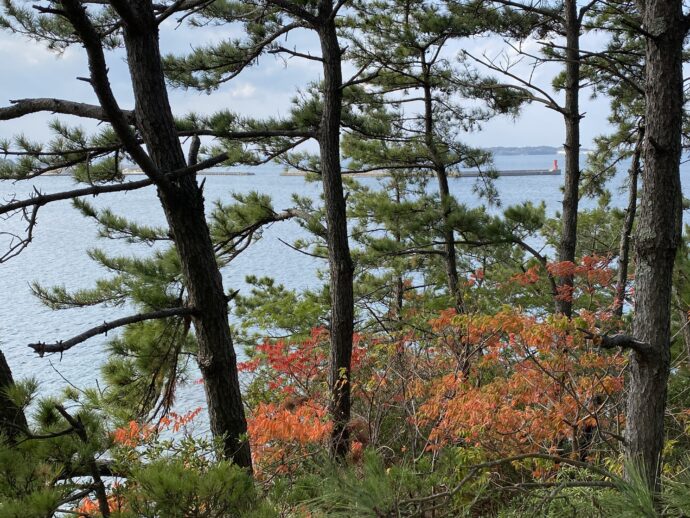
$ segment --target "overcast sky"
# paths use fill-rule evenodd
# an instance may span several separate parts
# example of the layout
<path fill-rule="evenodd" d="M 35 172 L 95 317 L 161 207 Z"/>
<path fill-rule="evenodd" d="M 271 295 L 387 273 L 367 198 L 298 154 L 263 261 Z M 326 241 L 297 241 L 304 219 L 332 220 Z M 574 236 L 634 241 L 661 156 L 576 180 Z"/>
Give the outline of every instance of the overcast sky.
<path fill-rule="evenodd" d="M 174 112 L 179 115 L 193 111 L 199 113 L 211 113 L 215 110 L 226 109 L 255 117 L 285 114 L 297 89 L 320 77 L 320 64 L 314 61 L 293 59 L 286 62 L 273 56 L 264 56 L 258 65 L 248 70 L 210 95 L 198 92 L 169 89 Z M 88 74 L 84 50 L 76 46 L 59 55 L 48 50 L 40 44 L 7 32 L 0 32 L 0 58 L 5 72 L 0 90 L 0 104 L 7 105 L 10 99 L 41 97 L 53 97 L 85 102 L 95 102 L 95 96 L 89 84 L 76 78 Z M 467 135 L 465 139 L 468 144 L 483 146 L 521 146 L 544 145 L 561 146 L 564 139 L 563 117 L 540 105 L 525 106 L 518 120 L 502 117 L 486 123 L 482 132 Z M 183 53 L 195 46 L 237 35 L 227 28 L 207 27 L 200 29 L 177 28 L 175 22 L 165 22 L 161 35 L 161 45 L 164 53 Z M 595 136 L 607 131 L 608 102 L 604 99 L 590 100 L 585 93 L 581 109 L 585 114 L 582 124 L 583 146 L 588 147 Z M 0 122 L 0 137 L 8 138 L 20 132 L 38 141 L 44 140 L 49 134 L 44 123 L 51 117 L 46 115 L 35 115 L 14 121 Z M 108 55 L 111 83 L 122 108 L 132 108 L 131 89 L 122 51 Z M 464 41 L 458 45 L 478 56 L 485 52 L 493 56 L 505 48 L 503 42 L 494 38 L 479 38 Z M 550 65 L 537 70 L 535 80 L 550 90 L 550 82 L 560 65 Z M 309 35 L 291 34 L 288 46 L 297 45 L 301 48 L 318 47 Z"/>

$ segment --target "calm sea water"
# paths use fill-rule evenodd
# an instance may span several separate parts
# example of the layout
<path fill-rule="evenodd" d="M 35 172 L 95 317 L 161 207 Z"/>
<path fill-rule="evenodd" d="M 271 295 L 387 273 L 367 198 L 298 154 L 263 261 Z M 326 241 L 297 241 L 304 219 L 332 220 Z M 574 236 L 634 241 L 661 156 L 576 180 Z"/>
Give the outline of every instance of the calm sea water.
<path fill-rule="evenodd" d="M 68 202 L 58 202 L 41 208 L 33 242 L 20 256 L 0 265 L 0 292 L 4 296 L 0 308 L 0 345 L 16 377 L 36 376 L 39 380 L 42 394 L 56 393 L 70 383 L 80 387 L 96 385 L 107 337 L 99 336 L 77 346 L 63 355 L 38 358 L 26 345 L 32 342 L 66 339 L 100 323 L 133 313 L 129 308 L 94 308 L 53 311 L 42 306 L 31 294 L 29 283 L 36 280 L 44 285 L 64 285 L 70 290 L 90 287 L 95 279 L 108 275 L 85 255 L 88 249 L 101 246 L 113 253 L 146 254 L 147 248 L 98 239 L 96 226 L 78 214 Z M 325 266 L 324 262 L 302 255 L 279 242 L 279 237 L 289 242 L 300 236 L 300 229 L 295 223 L 287 222 L 268 227 L 262 239 L 236 259 L 224 273 L 225 288 L 243 289 L 245 275 L 272 276 L 290 288 L 303 288 L 317 285 L 315 270 Z M 250 176 L 207 176 L 205 188 L 207 207 L 215 200 L 230 201 L 232 192 L 245 193 L 254 190 L 272 195 L 276 211 L 290 207 L 293 192 L 318 198 L 321 185 L 306 182 L 300 177 L 281 177 L 277 168 L 268 168 Z M 562 176 L 539 177 L 501 177 L 496 183 L 504 207 L 526 201 L 545 201 L 551 215 L 560 208 Z M 115 211 L 143 224 L 163 225 L 164 218 L 153 188 L 139 191 L 103 195 L 89 200 L 98 207 L 112 207 Z M 562 160 L 562 156 L 518 156 L 495 158 L 498 169 L 540 169 L 550 167 L 554 159 Z M 451 191 L 462 202 L 474 206 L 482 203 L 473 192 L 474 178 L 451 179 Z M 203 390 L 198 384 L 182 388 L 178 396 L 178 407 L 191 408 L 204 405 Z M 75 187 L 72 180 L 63 176 L 39 179 L 35 184 L 45 194 Z M 0 180 L 0 195 L 4 201 L 15 195 L 21 199 L 32 193 L 29 185 Z M 624 179 L 622 173 L 612 186 L 614 206 L 625 206 L 627 195 L 618 189 Z M 0 232 L 20 230 L 24 224 L 16 218 L 0 222 Z M 683 166 L 682 172 L 686 197 L 690 188 L 690 167 Z M 378 179 L 368 178 L 360 180 L 373 186 L 380 184 Z M 593 200 L 583 200 L 584 207 L 595 205 Z"/>

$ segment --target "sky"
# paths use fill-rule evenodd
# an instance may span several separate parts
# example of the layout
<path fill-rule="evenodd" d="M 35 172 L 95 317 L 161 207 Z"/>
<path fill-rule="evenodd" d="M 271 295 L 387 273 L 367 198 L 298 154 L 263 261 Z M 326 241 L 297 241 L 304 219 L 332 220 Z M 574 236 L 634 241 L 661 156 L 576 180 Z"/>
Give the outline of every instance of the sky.
<path fill-rule="evenodd" d="M 319 62 L 295 58 L 287 60 L 268 55 L 261 57 L 259 65 L 247 70 L 212 94 L 169 88 L 171 103 L 176 116 L 192 112 L 207 114 L 223 109 L 254 117 L 277 116 L 288 112 L 290 100 L 298 89 L 321 76 Z M 11 99 L 47 97 L 94 103 L 96 98 L 89 84 L 77 78 L 88 75 L 85 54 L 81 47 L 73 46 L 60 55 L 50 51 L 43 45 L 21 36 L 2 31 L 0 35 L 0 59 L 6 72 L 0 84 L 0 106 L 7 106 Z M 542 145 L 561 146 L 564 140 L 564 128 L 562 116 L 537 103 L 523 108 L 518 118 L 499 117 L 484 124 L 482 131 L 466 135 L 464 139 L 467 144 L 484 147 L 501 146 L 531 146 Z M 237 37 L 239 28 L 215 27 L 191 28 L 180 26 L 172 19 L 164 23 L 161 32 L 161 48 L 164 53 L 183 54 L 194 47 L 226 38 Z M 589 147 L 594 137 L 607 131 L 608 102 L 604 99 L 591 100 L 586 92 L 581 102 L 584 115 L 581 131 L 583 147 Z M 45 123 L 55 116 L 44 114 L 36 114 L 19 120 L 0 122 L 0 138 L 10 138 L 14 135 L 23 134 L 36 141 L 45 141 L 50 135 Z M 132 93 L 123 52 L 116 51 L 108 55 L 111 85 L 122 108 L 133 108 Z M 462 47 L 476 55 L 496 56 L 507 48 L 499 38 L 483 38 L 465 40 L 449 51 L 452 60 Z M 536 82 L 551 91 L 550 81 L 560 69 L 559 64 L 550 64 L 537 70 L 534 77 Z M 291 33 L 285 46 L 297 46 L 301 49 L 319 48 L 312 35 Z M 60 118 L 91 129 L 95 124 L 80 122 L 69 117 Z M 529 74 L 530 68 L 524 66 L 516 69 Z M 531 50 L 537 50 L 538 42 L 530 42 Z"/>

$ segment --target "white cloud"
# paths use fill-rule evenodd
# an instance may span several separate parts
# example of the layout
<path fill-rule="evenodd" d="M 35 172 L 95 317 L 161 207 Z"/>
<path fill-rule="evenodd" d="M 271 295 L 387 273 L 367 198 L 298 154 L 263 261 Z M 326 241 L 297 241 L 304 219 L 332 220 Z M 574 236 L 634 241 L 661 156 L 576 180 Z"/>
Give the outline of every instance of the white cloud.
<path fill-rule="evenodd" d="M 245 82 L 238 84 L 233 84 L 229 90 L 229 94 L 232 98 L 239 99 L 248 99 L 252 98 L 256 91 L 256 87 L 252 84 L 247 82 Z"/>
<path fill-rule="evenodd" d="M 179 115 L 194 112 L 208 114 L 223 109 L 254 117 L 285 115 L 297 90 L 322 77 L 321 65 L 316 61 L 295 58 L 286 60 L 271 56 L 263 56 L 257 66 L 250 67 L 239 76 L 209 95 L 191 90 L 170 90 L 170 96 L 174 112 Z M 0 87 L 0 105 L 6 105 L 10 99 L 29 97 L 55 97 L 84 102 L 96 102 L 90 85 L 75 78 L 87 75 L 86 57 L 81 46 L 75 46 L 59 56 L 37 43 L 20 36 L 0 32 L 0 59 L 10 74 L 6 74 Z M 516 145 L 559 144 L 563 141 L 563 125 L 561 117 L 540 105 L 526 106 L 517 122 L 502 117 L 485 124 L 483 132 L 467 136 L 467 141 L 477 145 L 491 146 L 512 143 Z M 176 28 L 176 22 L 168 20 L 161 35 L 162 52 L 182 54 L 195 46 L 241 36 L 241 28 L 235 25 L 230 27 Z M 108 55 L 111 83 L 122 108 L 133 107 L 131 87 L 123 51 L 119 50 Z M 604 99 L 592 101 L 583 98 L 582 110 L 588 113 L 583 122 L 583 140 L 586 146 L 592 138 L 607 128 L 608 102 Z M 54 116 L 46 114 L 0 123 L 0 138 L 24 133 L 38 140 L 48 138 L 45 122 Z M 446 56 L 451 62 L 455 60 L 462 47 L 479 56 L 484 52 L 494 56 L 506 49 L 504 42 L 495 36 L 463 40 L 449 47 Z M 292 33 L 283 44 L 287 47 L 319 55 L 318 41 L 308 30 Z M 538 68 L 534 77 L 538 84 L 551 92 L 551 79 L 561 68 L 558 63 Z M 586 42 L 592 48 L 602 45 L 601 36 L 594 36 Z M 531 52 L 538 52 L 539 42 L 529 41 L 524 46 Z M 532 70 L 524 63 L 515 68 L 516 73 L 525 74 Z M 355 71 L 351 65 L 344 64 L 344 77 Z M 514 51 L 509 49 L 507 54 L 514 55 Z"/>

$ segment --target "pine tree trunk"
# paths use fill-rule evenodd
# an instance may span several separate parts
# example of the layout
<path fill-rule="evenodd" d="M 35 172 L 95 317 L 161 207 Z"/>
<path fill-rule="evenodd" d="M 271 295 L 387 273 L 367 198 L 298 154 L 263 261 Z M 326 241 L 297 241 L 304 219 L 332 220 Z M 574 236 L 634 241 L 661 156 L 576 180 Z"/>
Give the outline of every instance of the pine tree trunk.
<path fill-rule="evenodd" d="M 425 109 L 424 117 L 425 125 L 425 144 L 433 164 L 439 187 L 439 192 L 442 210 L 442 235 L 444 243 L 444 260 L 449 293 L 452 297 L 455 308 L 458 313 L 463 313 L 465 309 L 458 274 L 454 231 L 450 224 L 451 202 L 451 197 L 449 189 L 448 177 L 444 162 L 440 156 L 435 141 L 433 103 L 431 87 L 430 72 L 423 53 L 422 55 L 424 103 Z"/>
<path fill-rule="evenodd" d="M 0 433 L 9 439 L 10 443 L 20 434 L 22 430 L 28 430 L 28 424 L 23 410 L 15 405 L 13 401 L 7 396 L 5 391 L 14 384 L 14 382 L 10 368 L 3 353 L 0 350 Z"/>
<path fill-rule="evenodd" d="M 193 318 L 198 346 L 198 363 L 203 377 L 212 435 L 224 438 L 224 455 L 240 466 L 251 469 L 251 457 L 247 441 L 242 439 L 247 430 L 238 377 L 236 361 L 227 315 L 227 300 L 205 217 L 203 193 L 194 176 L 185 176 L 157 188 L 180 260 L 190 303 L 198 312 Z M 184 155 L 175 130 L 175 124 L 169 103 L 162 70 L 157 27 L 149 0 L 130 1 L 146 30 L 125 27 L 124 36 L 136 105 L 135 109 L 138 128 L 154 163 L 163 173 L 186 167 Z"/>
<path fill-rule="evenodd" d="M 649 344 L 649 353 L 643 354 L 633 351 L 630 358 L 630 373 L 628 382 L 627 417 L 625 433 L 627 456 L 634 461 L 642 463 L 652 489 L 658 489 L 664 436 L 664 418 L 670 363 L 670 316 L 672 285 L 672 274 L 676 252 L 681 238 L 682 199 L 679 171 L 683 101 L 682 51 L 685 30 L 681 0 L 651 0 L 644 3 L 643 26 L 651 35 L 646 38 L 646 129 L 642 191 L 635 243 L 637 260 L 636 264 L 634 334 L 637 339 Z"/>
<path fill-rule="evenodd" d="M 644 137 L 644 131 L 641 127 L 638 137 L 638 142 L 635 148 L 629 174 L 628 204 L 621 234 L 619 249 L 618 266 L 616 289 L 616 294 L 614 302 L 614 314 L 621 318 L 623 311 L 623 307 L 625 303 L 625 294 L 627 283 L 629 267 L 630 244 L 630 240 L 636 215 L 637 203 L 637 186 L 640 169 L 641 160 L 642 144 Z"/>
<path fill-rule="evenodd" d="M 391 315 L 397 323 L 402 322 L 403 316 L 403 310 L 405 286 L 402 275 L 399 274 L 395 277 L 392 300 L 392 306 L 390 312 Z M 395 201 L 397 205 L 400 205 L 402 197 L 401 192 L 402 188 L 400 182 L 397 178 L 393 178 L 392 185 L 395 191 Z M 396 226 L 393 232 L 396 243 L 400 248 L 402 241 L 402 237 L 400 227 L 400 220 L 399 216 L 396 216 Z"/>
<path fill-rule="evenodd" d="M 334 22 L 330 20 L 324 22 L 319 31 L 323 62 L 324 82 L 323 110 L 319 132 L 320 159 L 327 227 L 331 306 L 330 412 L 334 424 L 330 446 L 331 454 L 335 457 L 343 457 L 349 451 L 348 423 L 350 419 L 350 374 L 354 319 L 353 274 L 354 270 L 349 248 L 345 198 L 343 192 L 340 159 L 340 133 L 342 98 L 341 52 Z"/>
<path fill-rule="evenodd" d="M 577 223 L 579 198 L 580 166 L 579 160 L 580 148 L 580 123 L 581 117 L 579 112 L 580 66 L 579 46 L 580 26 L 576 0 L 565 0 L 564 4 L 565 14 L 566 47 L 565 108 L 564 116 L 566 129 L 565 150 L 565 168 L 564 191 L 562 206 L 562 230 L 558 253 L 558 261 L 566 261 L 575 262 L 577 235 Z M 560 279 L 560 286 L 564 288 L 557 302 L 558 311 L 568 317 L 572 316 L 572 300 L 570 296 L 573 286 L 573 276 L 566 276 Z"/>
<path fill-rule="evenodd" d="M 687 307 L 676 293 L 675 295 L 677 312 L 679 317 L 683 339 L 684 351 L 685 356 L 684 361 L 686 365 L 690 365 L 690 319 Z"/>
<path fill-rule="evenodd" d="M 450 203 L 451 199 L 449 189 L 447 173 L 444 166 L 436 169 L 436 174 L 439 185 L 439 192 L 441 199 L 443 214 L 442 225 L 443 223 L 444 257 L 449 292 L 453 300 L 457 313 L 463 313 L 465 308 L 458 274 L 454 231 L 450 225 Z"/>
<path fill-rule="evenodd" d="M 683 328 L 683 332 L 684 346 L 686 358 L 685 361 L 686 365 L 690 365 L 690 318 L 688 314 L 687 310 L 681 309 L 680 311 L 681 321 Z"/>

